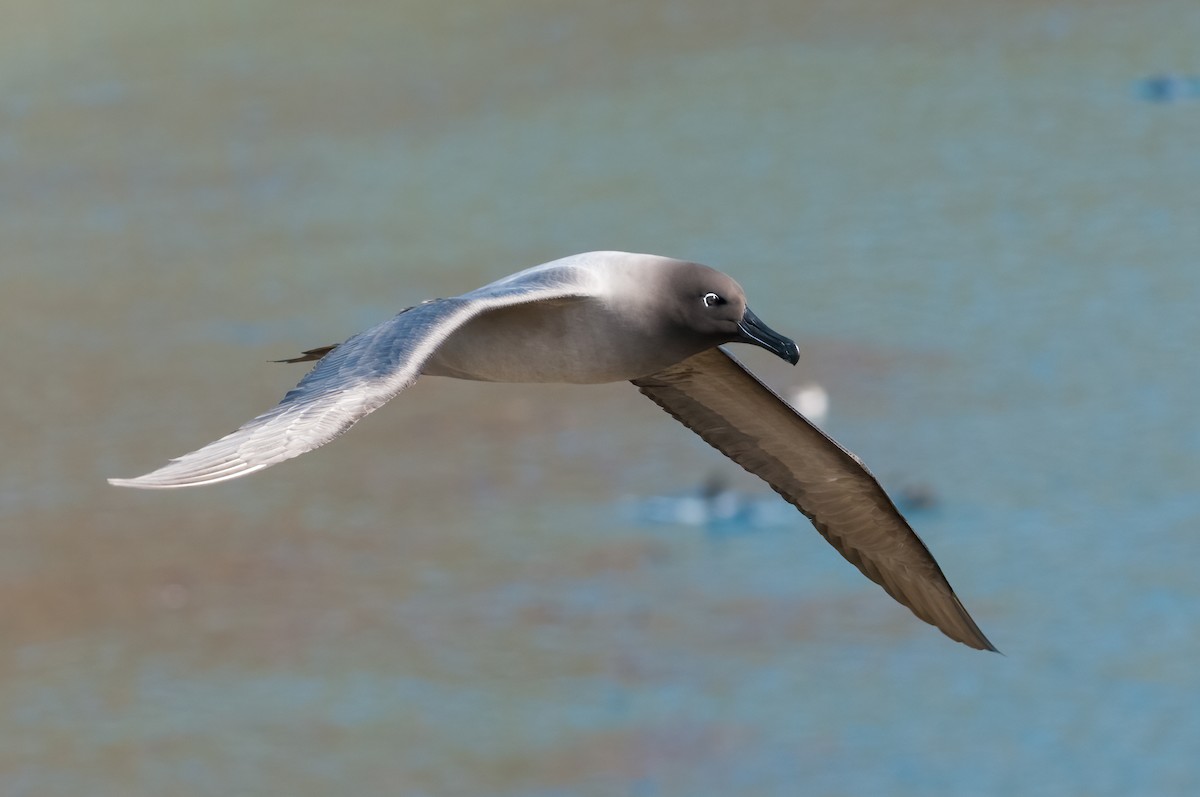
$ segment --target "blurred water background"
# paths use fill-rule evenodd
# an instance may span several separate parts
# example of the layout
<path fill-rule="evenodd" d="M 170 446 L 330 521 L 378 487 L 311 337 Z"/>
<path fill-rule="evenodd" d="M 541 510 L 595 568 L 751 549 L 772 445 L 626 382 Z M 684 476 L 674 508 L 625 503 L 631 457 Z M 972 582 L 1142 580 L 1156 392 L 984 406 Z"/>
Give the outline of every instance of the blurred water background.
<path fill-rule="evenodd" d="M 1192 0 L 682 2 L 374 2 L 6 0 L 0 36 L 0 442 L 0 795 L 886 795 L 1190 795 L 1200 792 L 1200 562 L 1196 354 L 1200 331 L 1200 98 L 1155 88 L 1200 73 L 1200 7 Z M 144 492 L 108 488 L 103 477 L 137 475 L 226 431 L 273 404 L 304 370 L 266 362 L 342 338 L 422 298 L 456 294 L 525 266 L 597 247 L 655 252 L 704 261 L 738 277 L 760 316 L 802 345 L 798 369 L 741 347 L 738 354 L 781 391 L 814 378 L 830 392 L 829 430 L 869 463 L 889 489 L 932 492 L 937 504 L 910 517 L 1002 656 L 970 652 L 914 619 L 837 556 L 801 517 L 738 533 L 642 521 L 628 507 L 718 478 L 759 501 L 767 492 L 624 384 L 585 388 L 470 384 L 430 378 L 321 452 L 240 481 L 192 491 Z"/>

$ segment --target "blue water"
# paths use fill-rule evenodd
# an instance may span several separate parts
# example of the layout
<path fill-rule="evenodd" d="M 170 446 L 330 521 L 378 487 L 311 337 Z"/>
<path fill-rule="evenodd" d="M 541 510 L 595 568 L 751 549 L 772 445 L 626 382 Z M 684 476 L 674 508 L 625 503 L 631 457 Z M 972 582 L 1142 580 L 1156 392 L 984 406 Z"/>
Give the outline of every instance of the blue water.
<path fill-rule="evenodd" d="M 0 642 L 0 794 L 97 794 L 890 795 L 1191 795 L 1200 790 L 1200 607 L 1196 413 L 1200 291 L 1200 103 L 1148 101 L 1136 88 L 1150 74 L 1196 74 L 1200 14 L 1190 2 L 1150 2 L 1123 9 L 995 3 L 950 10 L 936 4 L 756 6 L 732 15 L 713 3 L 566 10 L 528 2 L 504 11 L 471 4 L 333 15 L 255 7 L 105 19 L 94 35 L 64 29 L 86 76 L 30 48 L 0 97 L 0 210 L 11 289 L 1 302 L 19 358 L 0 397 L 12 456 L 0 472 L 5 641 Z M 910 518 L 1001 656 L 967 651 L 916 620 L 839 558 L 798 514 L 739 529 L 650 518 L 631 509 L 720 477 L 757 507 L 774 499 L 625 386 L 584 390 L 425 383 L 329 449 L 233 485 L 172 495 L 109 491 L 102 477 L 138 473 L 261 411 L 300 375 L 264 361 L 336 340 L 425 297 L 459 292 L 526 265 L 593 248 L 644 250 L 705 261 L 738 277 L 760 317 L 801 343 L 799 371 L 750 352 L 746 360 L 780 391 L 814 378 L 831 394 L 827 429 L 868 463 L 890 490 L 925 489 L 937 500 Z"/>

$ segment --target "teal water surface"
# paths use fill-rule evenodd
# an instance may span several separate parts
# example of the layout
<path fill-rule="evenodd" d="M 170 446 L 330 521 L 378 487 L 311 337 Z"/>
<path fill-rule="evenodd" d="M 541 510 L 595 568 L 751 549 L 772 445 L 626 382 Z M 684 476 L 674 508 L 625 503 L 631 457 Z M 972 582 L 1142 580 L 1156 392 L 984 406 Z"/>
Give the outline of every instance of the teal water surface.
<path fill-rule="evenodd" d="M 349 10 L 265 2 L 171 10 L 135 1 L 61 16 L 29 3 L 0 85 L 0 214 L 9 377 L 0 393 L 7 464 L 0 466 L 0 794 L 794 795 L 1185 795 L 1200 789 L 1200 584 L 1197 391 L 1200 101 L 1148 102 L 1138 82 L 1161 72 L 1195 73 L 1200 14 L 1191 3 L 754 3 L 736 12 L 712 3 L 583 6 L 546 3 L 362 6 Z M 910 518 L 1002 656 L 970 652 L 911 617 L 836 555 L 802 519 L 736 535 L 636 521 L 630 502 L 691 489 L 714 475 L 755 496 L 767 494 L 625 385 L 563 389 L 426 380 L 331 447 L 276 469 L 209 490 L 148 493 L 108 489 L 103 477 L 134 475 L 223 433 L 273 403 L 303 372 L 265 362 L 339 339 L 422 298 L 458 293 L 527 265 L 597 247 L 649 251 L 706 261 L 741 280 L 761 318 L 801 343 L 799 369 L 749 351 L 745 359 L 779 390 L 816 378 L 832 396 L 827 429 L 864 458 L 893 492 L 917 485 L 938 500 Z"/>

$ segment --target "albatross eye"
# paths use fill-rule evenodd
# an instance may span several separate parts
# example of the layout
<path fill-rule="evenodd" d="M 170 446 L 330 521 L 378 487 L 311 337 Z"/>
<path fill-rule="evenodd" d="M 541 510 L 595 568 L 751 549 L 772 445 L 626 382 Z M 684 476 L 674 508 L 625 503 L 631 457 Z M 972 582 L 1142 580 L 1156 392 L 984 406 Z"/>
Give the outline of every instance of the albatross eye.
<path fill-rule="evenodd" d="M 725 300 L 717 294 L 712 292 L 704 294 L 703 301 L 706 307 L 710 307 L 725 303 Z"/>

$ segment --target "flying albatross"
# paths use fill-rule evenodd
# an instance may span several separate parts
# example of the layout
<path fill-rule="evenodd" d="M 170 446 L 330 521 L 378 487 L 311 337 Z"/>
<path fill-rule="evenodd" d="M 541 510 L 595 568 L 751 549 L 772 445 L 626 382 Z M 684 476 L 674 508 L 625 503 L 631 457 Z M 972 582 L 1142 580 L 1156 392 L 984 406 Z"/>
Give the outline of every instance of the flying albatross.
<path fill-rule="evenodd" d="M 806 420 L 720 347 L 733 341 L 759 345 L 795 365 L 800 355 L 794 342 L 769 329 L 747 306 L 742 288 L 729 276 L 703 265 L 658 256 L 617 252 L 594 252 L 575 255 L 524 270 L 457 297 L 432 300 L 410 308 L 340 344 L 311 350 L 286 362 L 320 361 L 276 407 L 250 420 L 239 429 L 148 474 L 132 479 L 109 479 L 113 485 L 142 488 L 172 488 L 216 483 L 259 471 L 328 443 L 425 374 L 480 381 L 598 383 L 628 380 L 656 404 L 797 507 L 847 560 L 913 613 L 958 642 L 980 650 L 996 650 L 963 607 L 934 558 L 860 460 Z"/>

